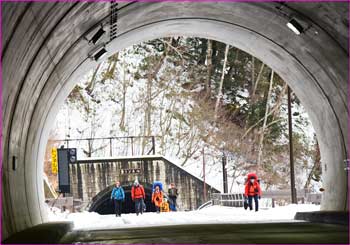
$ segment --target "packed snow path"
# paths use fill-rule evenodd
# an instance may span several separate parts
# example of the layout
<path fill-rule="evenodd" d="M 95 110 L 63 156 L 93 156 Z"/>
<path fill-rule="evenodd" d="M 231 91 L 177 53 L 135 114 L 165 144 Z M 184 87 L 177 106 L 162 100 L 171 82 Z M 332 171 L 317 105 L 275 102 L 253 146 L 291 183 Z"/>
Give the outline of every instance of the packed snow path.
<path fill-rule="evenodd" d="M 137 216 L 133 213 L 129 214 L 124 214 L 120 217 L 116 217 L 115 215 L 100 215 L 96 213 L 87 212 L 77 213 L 62 213 L 58 212 L 54 213 L 50 212 L 50 217 L 51 221 L 73 221 L 75 230 L 89 230 L 108 229 L 152 226 L 173 225 L 205 224 L 256 223 L 264 223 L 269 222 L 273 223 L 280 222 L 294 222 L 294 217 L 297 212 L 319 211 L 320 206 L 308 204 L 298 205 L 291 205 L 280 207 L 265 209 L 261 209 L 257 212 L 238 208 L 217 206 L 213 206 L 196 211 L 160 213 L 153 213 L 149 212 Z"/>

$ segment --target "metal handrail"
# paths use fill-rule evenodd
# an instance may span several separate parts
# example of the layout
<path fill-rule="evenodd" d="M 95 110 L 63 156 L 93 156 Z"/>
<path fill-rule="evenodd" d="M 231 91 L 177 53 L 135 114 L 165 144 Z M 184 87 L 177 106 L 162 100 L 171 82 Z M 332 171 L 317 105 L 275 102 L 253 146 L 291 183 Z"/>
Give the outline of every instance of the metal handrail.
<path fill-rule="evenodd" d="M 213 204 L 213 200 L 210 200 L 206 202 L 198 207 L 197 210 L 200 210 L 208 206 L 212 206 Z"/>
<path fill-rule="evenodd" d="M 117 139 L 134 138 L 159 138 L 162 136 L 156 135 L 152 136 L 123 136 L 105 137 L 87 138 L 80 138 L 58 139 L 52 139 L 52 141 L 59 141 L 63 142 L 70 141 L 77 141 L 92 140 L 96 140 L 113 139 Z"/>
<path fill-rule="evenodd" d="M 121 136 L 107 137 L 85 138 L 76 138 L 56 139 L 52 139 L 53 142 L 64 142 L 67 148 L 69 148 L 69 142 L 76 142 L 86 142 L 89 146 L 92 142 L 101 141 L 102 139 L 102 145 L 98 150 L 109 149 L 109 156 L 111 157 L 115 154 L 114 150 L 119 148 L 113 147 L 114 143 L 119 144 L 119 143 L 126 144 L 126 149 L 130 149 L 126 151 L 131 150 L 131 155 L 135 155 L 135 148 L 136 152 L 141 149 L 147 155 L 156 155 L 155 138 L 162 137 L 158 135 L 155 136 Z M 140 143 L 142 139 L 146 139 L 147 150 L 143 148 L 143 143 Z M 121 156 L 119 151 L 116 156 Z M 104 143 L 104 140 L 108 141 L 108 143 Z M 88 149 L 85 154 L 90 152 Z M 114 140 L 122 140 L 119 142 Z M 81 148 L 84 149 L 86 148 Z"/>

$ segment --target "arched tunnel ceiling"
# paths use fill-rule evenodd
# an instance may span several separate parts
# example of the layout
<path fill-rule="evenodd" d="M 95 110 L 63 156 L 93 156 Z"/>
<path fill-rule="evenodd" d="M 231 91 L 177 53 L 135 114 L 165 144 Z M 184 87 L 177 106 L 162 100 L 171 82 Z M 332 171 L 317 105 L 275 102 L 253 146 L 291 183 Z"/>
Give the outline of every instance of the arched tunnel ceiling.
<path fill-rule="evenodd" d="M 323 208 L 338 210 L 346 208 L 347 196 L 346 176 L 341 166 L 346 157 L 348 56 L 348 3 L 274 3 L 147 3 L 119 3 L 118 37 L 105 47 L 111 52 L 116 51 L 141 41 L 166 35 L 193 34 L 229 43 L 251 53 L 275 69 L 289 84 L 304 104 L 309 113 L 320 140 L 323 167 L 327 171 L 325 184 L 329 191 L 325 191 Z M 80 76 L 97 64 L 87 57 L 92 48 L 84 38 L 95 31 L 101 22 L 107 24 L 109 20 L 109 2 L 91 3 L 87 2 L 43 3 L 35 2 L 26 3 L 2 2 L 3 24 L 2 56 L 3 66 L 3 91 L 2 96 L 3 126 L 3 201 L 4 236 L 8 235 L 46 220 L 43 204 L 43 196 L 41 179 L 44 150 L 51 122 L 55 113 Z M 292 15 L 312 24 L 304 34 L 297 36 L 287 29 L 285 24 Z M 17 208 L 19 201 L 23 206 Z"/>
<path fill-rule="evenodd" d="M 295 12 L 312 21 L 323 28 L 328 33 L 348 52 L 349 48 L 348 41 L 349 17 L 349 5 L 345 2 L 306 2 L 302 3 L 294 2 L 281 2 L 279 3 L 274 3 L 274 7 L 282 9 L 286 7 L 295 10 Z M 12 8 L 13 2 L 2 2 L 2 7 L 10 11 L 2 11 L 3 19 L 8 19 L 7 25 L 8 30 L 13 30 L 18 20 L 20 20 L 23 13 L 31 3 L 25 2 L 16 5 L 16 8 Z M 6 47 L 12 32 L 3 32 L 3 47 Z M 122 2 L 118 3 L 120 9 L 131 4 L 127 2 Z"/>

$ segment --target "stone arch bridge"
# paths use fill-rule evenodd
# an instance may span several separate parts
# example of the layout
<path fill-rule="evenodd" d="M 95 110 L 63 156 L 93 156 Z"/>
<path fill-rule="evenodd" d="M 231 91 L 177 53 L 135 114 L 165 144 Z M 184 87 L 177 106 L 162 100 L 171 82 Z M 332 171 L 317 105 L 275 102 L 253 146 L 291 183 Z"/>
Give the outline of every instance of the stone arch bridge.
<path fill-rule="evenodd" d="M 94 211 L 103 214 L 113 213 L 113 206 L 110 200 L 111 191 L 116 180 L 119 180 L 124 189 L 126 196 L 126 200 L 123 206 L 123 212 L 126 213 L 134 212 L 134 206 L 132 202 L 130 193 L 132 184 L 136 178 L 144 186 L 146 194 L 146 201 L 147 211 L 154 211 L 154 207 L 151 203 L 152 185 L 153 181 L 161 181 L 166 195 L 170 183 L 175 183 L 178 189 L 179 195 L 177 199 L 177 205 L 179 210 L 192 210 L 198 207 L 211 197 L 211 193 L 217 193 L 220 191 L 205 183 L 207 195 L 205 200 L 204 193 L 204 182 L 162 156 L 153 155 L 151 156 L 141 156 L 110 158 L 91 158 L 77 161 L 77 163 L 70 165 L 70 173 L 71 193 L 75 199 L 81 199 L 85 207 L 90 211 Z"/>

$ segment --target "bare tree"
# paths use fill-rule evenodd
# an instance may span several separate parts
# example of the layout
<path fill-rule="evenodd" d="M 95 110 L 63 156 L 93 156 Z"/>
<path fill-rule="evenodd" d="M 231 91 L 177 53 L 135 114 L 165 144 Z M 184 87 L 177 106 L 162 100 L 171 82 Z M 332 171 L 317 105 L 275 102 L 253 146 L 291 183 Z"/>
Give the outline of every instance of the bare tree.
<path fill-rule="evenodd" d="M 144 136 L 150 136 L 152 133 L 151 127 L 152 123 L 151 119 L 152 117 L 152 95 L 153 81 L 155 80 L 158 73 L 163 64 L 166 59 L 166 49 L 162 54 L 160 58 L 157 60 L 155 60 L 156 64 L 152 70 L 149 65 L 149 69 L 146 78 L 147 78 L 146 97 L 144 115 Z M 144 137 L 144 139 L 142 142 L 142 154 L 144 153 L 145 147 L 147 143 L 147 142 Z"/>
<path fill-rule="evenodd" d="M 278 111 L 279 113 L 279 110 L 281 106 L 283 101 L 283 97 L 285 96 L 287 89 L 288 85 L 286 84 L 285 84 L 280 94 L 279 95 L 277 100 L 275 104 L 271 110 L 269 111 L 267 116 L 273 115 L 274 117 Z M 245 138 L 246 134 L 247 136 L 253 128 L 254 128 L 261 122 L 265 119 L 265 116 L 264 116 L 253 125 L 247 129 L 245 133 L 243 134 L 242 139 Z M 267 127 L 271 126 L 273 124 L 270 123 Z"/>
<path fill-rule="evenodd" d="M 263 62 L 261 66 L 261 67 L 254 85 L 254 88 L 252 92 L 251 99 L 252 103 L 256 102 L 255 101 L 256 89 L 257 91 L 258 84 L 262 75 L 265 64 Z"/>
<path fill-rule="evenodd" d="M 228 53 L 229 49 L 229 45 L 227 44 L 226 44 L 224 60 L 222 71 L 222 73 L 219 86 L 218 94 L 215 107 L 215 114 L 214 119 L 216 123 L 218 112 L 218 111 L 221 99 L 223 97 L 223 93 L 222 89 L 225 75 L 227 60 Z"/>
<path fill-rule="evenodd" d="M 258 154 L 257 165 L 260 165 L 261 161 L 262 154 L 263 150 L 263 143 L 266 127 L 267 122 L 269 105 L 270 101 L 272 88 L 274 73 L 273 69 L 271 72 L 270 83 L 267 97 L 266 104 L 265 115 L 260 137 Z"/>
<path fill-rule="evenodd" d="M 207 55 L 206 59 L 207 67 L 207 76 L 205 86 L 206 95 L 209 96 L 211 92 L 211 82 L 212 64 L 212 51 L 213 53 L 212 46 L 212 40 L 209 40 L 208 38 L 207 49 Z"/>
<path fill-rule="evenodd" d="M 120 130 L 125 131 L 126 129 L 125 123 L 126 109 L 126 98 L 127 90 L 130 85 L 131 81 L 130 80 L 126 78 L 127 69 L 125 67 L 125 63 L 123 63 L 123 72 L 122 89 L 122 105 L 120 121 L 119 126 Z"/>

